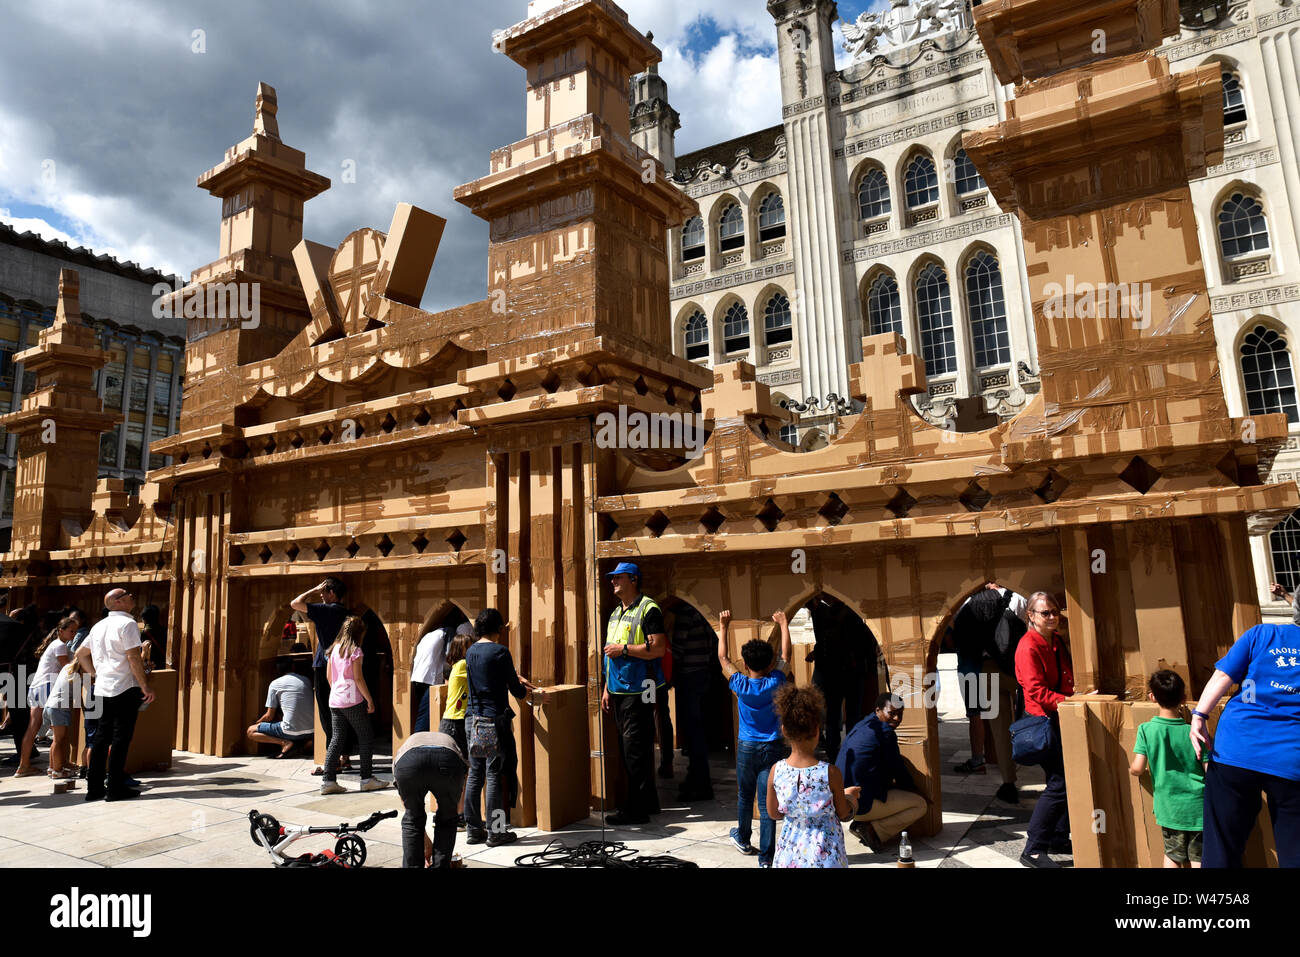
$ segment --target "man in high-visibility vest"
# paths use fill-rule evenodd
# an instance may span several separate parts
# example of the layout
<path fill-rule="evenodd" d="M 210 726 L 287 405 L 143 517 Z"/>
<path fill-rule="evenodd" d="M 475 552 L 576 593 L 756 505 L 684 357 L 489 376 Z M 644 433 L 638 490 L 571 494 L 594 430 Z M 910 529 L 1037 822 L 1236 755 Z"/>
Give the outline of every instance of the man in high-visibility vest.
<path fill-rule="evenodd" d="M 655 706 L 659 694 L 664 693 L 665 680 L 660 660 L 667 650 L 667 639 L 662 611 L 654 601 L 641 593 L 639 569 L 634 563 L 622 562 L 608 575 L 618 602 L 609 617 L 604 648 L 605 686 L 602 696 L 602 709 L 607 712 L 612 710 L 618 726 L 621 753 L 628 780 L 627 798 L 623 807 L 606 821 L 614 827 L 649 823 L 649 816 L 660 811 L 654 772 Z"/>

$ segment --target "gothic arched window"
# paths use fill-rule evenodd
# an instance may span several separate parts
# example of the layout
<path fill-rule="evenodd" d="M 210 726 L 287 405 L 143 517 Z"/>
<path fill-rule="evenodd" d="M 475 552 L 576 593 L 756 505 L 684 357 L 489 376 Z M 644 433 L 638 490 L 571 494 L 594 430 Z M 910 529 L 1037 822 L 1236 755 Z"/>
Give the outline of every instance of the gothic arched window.
<path fill-rule="evenodd" d="M 1269 238 L 1268 229 L 1262 206 L 1256 197 L 1234 192 L 1221 206 L 1218 216 L 1218 230 L 1222 255 L 1226 258 L 1269 249 Z"/>
<path fill-rule="evenodd" d="M 1246 408 L 1249 415 L 1285 412 L 1289 423 L 1296 424 L 1300 419 L 1297 408 L 1297 396 L 1291 360 L 1286 341 L 1276 330 L 1261 324 L 1252 329 L 1243 339 L 1240 349 Z"/>
<path fill-rule="evenodd" d="M 917 274 L 915 286 L 918 324 L 927 376 L 933 377 L 957 371 L 957 361 L 949 285 L 946 272 L 940 264 L 931 262 Z"/>
<path fill-rule="evenodd" d="M 908 209 L 916 209 L 938 201 L 939 195 L 938 179 L 934 161 L 928 154 L 920 153 L 911 160 L 907 167 L 905 175 L 905 195 Z"/>
<path fill-rule="evenodd" d="M 973 163 L 964 149 L 959 149 L 954 155 L 954 181 L 957 194 L 962 196 L 986 188 L 985 182 Z"/>
<path fill-rule="evenodd" d="M 867 314 L 869 334 L 875 335 L 891 332 L 902 334 L 901 301 L 897 282 L 892 275 L 882 274 L 872 281 L 867 295 Z"/>
<path fill-rule="evenodd" d="M 1300 521 L 1297 517 L 1297 513 L 1293 512 L 1269 533 L 1269 543 L 1273 567 L 1272 580 L 1281 584 L 1290 592 L 1295 592 L 1300 585 Z"/>
<path fill-rule="evenodd" d="M 683 262 L 688 262 L 704 258 L 705 253 L 705 232 L 702 217 L 696 216 L 688 220 L 683 227 L 681 241 L 681 257 Z"/>
<path fill-rule="evenodd" d="M 982 368 L 1010 363 L 1011 355 L 1002 278 L 997 258 L 982 249 L 968 261 L 965 276 L 967 299 L 976 368 Z"/>
<path fill-rule="evenodd" d="M 723 253 L 743 248 L 744 244 L 744 217 L 741 208 L 738 204 L 732 203 L 723 212 L 719 221 L 719 248 Z"/>
<path fill-rule="evenodd" d="M 685 327 L 685 338 L 686 358 L 692 360 L 709 357 L 709 333 L 707 320 L 702 312 L 697 311 L 688 318 Z"/>
<path fill-rule="evenodd" d="M 788 297 L 783 293 L 776 293 L 769 299 L 765 308 L 764 324 L 765 328 L 765 341 L 768 346 L 791 342 L 792 338 L 792 327 L 790 303 Z"/>
<path fill-rule="evenodd" d="M 759 208 L 759 239 L 763 242 L 783 238 L 786 234 L 786 220 L 783 199 L 780 193 L 771 192 L 762 201 Z"/>
<path fill-rule="evenodd" d="M 747 310 L 741 302 L 735 302 L 726 311 L 724 319 L 724 352 L 729 353 L 747 351 L 750 346 L 750 324 Z"/>
<path fill-rule="evenodd" d="M 1243 89 L 1239 75 L 1235 72 L 1224 70 L 1221 75 L 1223 94 L 1223 123 L 1225 127 L 1246 122 L 1248 118 Z"/>
<path fill-rule="evenodd" d="M 891 210 L 891 201 L 888 180 L 883 170 L 873 167 L 864 174 L 859 182 L 858 197 L 860 216 L 864 221 L 887 215 Z"/>

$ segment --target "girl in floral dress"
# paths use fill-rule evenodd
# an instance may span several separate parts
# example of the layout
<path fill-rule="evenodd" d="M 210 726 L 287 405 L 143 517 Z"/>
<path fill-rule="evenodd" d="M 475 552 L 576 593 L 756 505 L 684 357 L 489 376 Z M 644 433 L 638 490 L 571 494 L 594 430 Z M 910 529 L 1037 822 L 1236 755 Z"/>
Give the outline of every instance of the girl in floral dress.
<path fill-rule="evenodd" d="M 847 866 L 845 843 L 840 821 L 848 821 L 856 812 L 860 787 L 844 788 L 841 772 L 835 765 L 817 759 L 815 752 L 821 730 L 824 698 L 816 688 L 798 688 L 788 684 L 778 689 L 773 703 L 785 737 L 792 750 L 790 757 L 776 763 L 770 772 L 766 797 L 768 814 L 773 820 L 783 821 L 772 867 L 801 868 L 830 868 Z"/>

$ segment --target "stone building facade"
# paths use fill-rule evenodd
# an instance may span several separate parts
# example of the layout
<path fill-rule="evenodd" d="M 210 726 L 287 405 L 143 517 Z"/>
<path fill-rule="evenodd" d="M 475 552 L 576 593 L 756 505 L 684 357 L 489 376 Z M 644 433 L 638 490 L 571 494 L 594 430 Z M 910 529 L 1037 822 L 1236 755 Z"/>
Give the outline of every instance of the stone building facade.
<path fill-rule="evenodd" d="M 149 443 L 176 432 L 180 412 L 185 342 L 185 319 L 155 317 L 156 285 L 176 286 L 176 277 L 28 233 L 0 224 L 0 407 L 7 412 L 18 410 L 36 378 L 13 358 L 36 343 L 40 332 L 54 323 L 60 270 L 73 267 L 80 273 L 83 320 L 97 333 L 100 346 L 110 354 L 107 366 L 95 375 L 95 387 L 107 410 L 120 412 L 123 420 L 100 438 L 98 477 L 124 480 L 129 489 L 139 489 L 148 471 L 168 464 L 169 458 L 149 452 Z M 0 546 L 7 546 L 12 522 L 17 436 L 4 434 L 0 447 Z"/>
<path fill-rule="evenodd" d="M 782 436 L 806 449 L 820 446 L 839 425 L 834 399 L 846 396 L 845 376 L 862 336 L 893 326 L 925 360 L 929 389 L 916 406 L 931 421 L 964 431 L 1014 416 L 1041 387 L 1020 225 L 998 205 L 960 146 L 962 133 L 1005 118 L 1009 91 L 994 75 L 966 4 L 893 1 L 890 9 L 842 25 L 850 66 L 837 69 L 831 27 L 839 13 L 831 0 L 771 0 L 781 74 L 783 124 L 676 157 L 671 147 L 680 120 L 658 75 L 633 78 L 633 132 L 638 144 L 675 171 L 674 181 L 701 206 L 700 218 L 670 235 L 674 349 L 705 366 L 745 357 L 778 397 L 806 410 Z M 1295 383 L 1300 327 L 1300 6 L 1269 0 L 1212 3 L 1181 5 L 1181 32 L 1160 48 L 1178 73 L 1210 63 L 1220 64 L 1224 86 L 1225 160 L 1191 182 L 1227 398 L 1232 415 L 1286 412 L 1293 435 L 1274 465 L 1274 482 L 1300 476 L 1300 406 Z M 1268 582 L 1300 588 L 1300 518 L 1297 514 L 1251 545 L 1261 603 L 1270 618 L 1290 611 L 1269 597 Z"/>

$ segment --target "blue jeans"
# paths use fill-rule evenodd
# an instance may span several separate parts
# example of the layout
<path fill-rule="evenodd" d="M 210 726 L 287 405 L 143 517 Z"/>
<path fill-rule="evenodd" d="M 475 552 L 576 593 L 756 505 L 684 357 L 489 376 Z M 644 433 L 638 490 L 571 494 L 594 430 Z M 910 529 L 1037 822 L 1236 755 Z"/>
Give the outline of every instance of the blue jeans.
<path fill-rule="evenodd" d="M 468 756 L 468 771 L 465 789 L 465 813 L 468 833 L 489 830 L 496 835 L 508 830 L 510 813 L 515 805 L 514 779 L 516 774 L 517 760 L 512 724 L 513 712 L 494 718 L 497 735 L 498 748 L 479 757 Z M 478 805 L 485 790 L 486 822 Z"/>
<path fill-rule="evenodd" d="M 766 806 L 766 796 L 769 771 L 774 764 L 785 756 L 785 750 L 782 742 L 755 742 L 742 740 L 738 742 L 736 762 L 738 794 L 737 802 L 738 836 L 747 844 L 751 835 L 752 807 L 757 792 L 759 799 L 759 864 L 771 863 L 774 856 L 776 823 L 769 817 Z"/>

